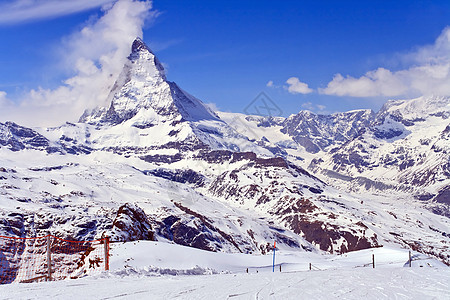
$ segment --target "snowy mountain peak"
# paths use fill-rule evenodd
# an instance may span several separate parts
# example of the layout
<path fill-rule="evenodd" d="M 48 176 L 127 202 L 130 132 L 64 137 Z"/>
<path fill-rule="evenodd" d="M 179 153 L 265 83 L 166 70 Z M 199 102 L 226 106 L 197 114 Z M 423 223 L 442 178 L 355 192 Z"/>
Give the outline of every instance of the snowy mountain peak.
<path fill-rule="evenodd" d="M 190 95 L 178 87 L 175 83 L 167 81 L 163 66 L 145 43 L 140 38 L 136 38 L 132 45 L 130 54 L 121 73 L 115 83 L 108 97 L 109 107 L 98 108 L 91 112 L 84 113 L 80 120 L 82 122 L 99 125 L 104 124 L 119 124 L 138 116 L 138 122 L 140 127 L 146 127 L 153 126 L 157 123 L 168 121 L 194 120 L 209 119 L 217 119 L 216 115 L 204 105 L 201 101 Z"/>
<path fill-rule="evenodd" d="M 148 46 L 143 42 L 141 38 L 137 37 L 133 42 L 132 47 L 132 53 L 136 53 L 141 51 L 145 51 L 152 52 Z"/>
<path fill-rule="evenodd" d="M 281 132 L 282 132 L 292 137 L 294 141 L 303 146 L 305 150 L 311 153 L 317 153 L 331 146 L 342 144 L 350 140 L 359 135 L 360 131 L 364 128 L 368 126 L 373 119 L 374 115 L 373 111 L 369 110 L 354 110 L 349 112 L 337 113 L 330 115 L 318 115 L 308 111 L 301 111 L 296 115 L 292 115 L 283 122 Z"/>
<path fill-rule="evenodd" d="M 131 48 L 131 52 L 128 58 L 129 62 L 134 65 L 134 69 L 143 77 L 152 77 L 156 79 L 159 77 L 164 80 L 166 80 L 164 68 L 154 54 L 150 49 L 140 38 L 136 38 L 133 43 Z"/>
<path fill-rule="evenodd" d="M 450 98 L 441 96 L 424 96 L 409 100 L 391 100 L 384 104 L 379 113 L 379 115 L 386 114 L 390 114 L 401 113 L 403 117 L 412 119 L 420 117 L 425 117 L 429 115 L 434 115 L 438 114 L 446 117 L 450 116 Z"/>
<path fill-rule="evenodd" d="M 450 98 L 441 96 L 424 96 L 409 100 L 391 100 L 385 103 L 376 116 L 373 126 L 375 128 L 376 136 L 382 138 L 392 138 L 408 133 L 411 126 L 421 123 L 423 123 L 430 118 L 436 118 L 445 120 L 450 117 Z"/>

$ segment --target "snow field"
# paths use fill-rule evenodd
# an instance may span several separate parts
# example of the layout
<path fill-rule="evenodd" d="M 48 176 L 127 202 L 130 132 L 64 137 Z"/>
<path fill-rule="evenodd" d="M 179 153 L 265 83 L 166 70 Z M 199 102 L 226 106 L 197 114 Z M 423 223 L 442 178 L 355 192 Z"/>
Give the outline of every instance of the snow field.
<path fill-rule="evenodd" d="M 256 255 L 217 253 L 162 242 L 140 241 L 124 243 L 113 243 L 111 247 L 111 272 L 74 280 L 25 284 L 0 285 L 0 299 L 206 299 L 400 299 L 447 299 L 450 294 L 450 269 L 441 263 L 422 254 L 413 253 L 413 268 L 407 268 L 408 250 L 386 247 L 353 252 L 342 255 L 322 255 L 317 253 L 278 251 L 276 258 L 276 272 L 272 273 L 272 253 L 265 255 Z M 376 268 L 371 267 L 371 255 L 375 254 Z M 308 271 L 310 262 L 320 270 Z M 279 264 L 283 266 L 279 273 Z M 245 273 L 248 266 L 249 274 Z"/>
<path fill-rule="evenodd" d="M 265 255 L 254 255 L 238 253 L 211 252 L 184 246 L 162 242 L 140 241 L 122 243 L 111 243 L 110 274 L 121 273 L 125 270 L 133 269 L 133 273 L 143 275 L 157 275 L 154 269 L 169 270 L 187 270 L 196 268 L 206 270 L 202 274 L 219 273 L 245 273 L 248 267 L 250 273 L 272 272 L 272 252 Z M 300 272 L 309 270 L 310 262 L 316 269 L 327 270 L 352 269 L 366 267 L 372 268 L 372 255 L 374 255 L 376 268 L 400 268 L 408 266 L 409 250 L 391 247 L 382 247 L 351 252 L 341 255 L 334 255 L 300 251 L 276 250 L 276 269 L 279 273 L 279 265 L 281 264 L 283 272 Z M 418 252 L 412 252 L 412 268 L 432 268 L 449 269 L 443 263 Z"/>
<path fill-rule="evenodd" d="M 288 273 L 224 274 L 197 276 L 127 277 L 101 278 L 92 278 L 35 284 L 8 285 L 0 287 L 0 299 L 144 299 L 338 299 L 448 299 L 449 292 L 450 272 L 432 268 L 394 269 L 351 269 Z"/>

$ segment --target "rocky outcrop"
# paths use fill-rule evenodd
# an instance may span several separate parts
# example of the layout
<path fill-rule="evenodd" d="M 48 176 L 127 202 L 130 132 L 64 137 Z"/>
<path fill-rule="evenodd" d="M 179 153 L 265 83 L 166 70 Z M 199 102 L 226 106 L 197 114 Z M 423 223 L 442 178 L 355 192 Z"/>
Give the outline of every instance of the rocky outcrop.
<path fill-rule="evenodd" d="M 327 150 L 328 147 L 341 145 L 359 136 L 363 129 L 368 127 L 373 120 L 375 115 L 372 110 L 358 110 L 342 113 L 337 113 L 330 115 L 317 115 L 308 111 L 302 111 L 295 115 L 292 115 L 283 122 L 281 132 L 288 134 L 295 141 L 304 147 L 307 152 L 313 153 L 317 153 L 322 150 Z"/>
<path fill-rule="evenodd" d="M 126 203 L 119 208 L 116 216 L 112 224 L 112 228 L 108 231 L 104 232 L 103 235 L 108 235 L 111 241 L 120 241 L 122 242 L 138 240 L 154 240 L 154 234 L 152 227 L 148 218 L 144 211 L 138 206 L 130 203 Z"/>
<path fill-rule="evenodd" d="M 5 123 L 0 123 L 0 146 L 5 147 L 13 151 L 19 151 L 25 149 L 32 149 L 44 151 L 51 153 L 59 150 L 50 146 L 50 141 L 42 135 L 33 130 L 29 128 L 24 127 L 12 122 L 7 122 Z"/>
<path fill-rule="evenodd" d="M 376 234 L 367 227 L 357 218 L 338 218 L 334 210 L 321 205 L 319 200 L 324 188 L 323 184 L 301 168 L 290 166 L 286 162 L 282 163 L 278 158 L 277 163 L 263 163 L 261 168 L 258 163 L 250 163 L 232 171 L 227 171 L 218 176 L 209 186 L 209 192 L 216 196 L 238 204 L 243 207 L 253 207 L 259 211 L 267 213 L 280 223 L 322 250 L 334 253 L 341 253 L 379 246 Z M 248 178 L 253 178 L 251 183 L 248 183 Z"/>

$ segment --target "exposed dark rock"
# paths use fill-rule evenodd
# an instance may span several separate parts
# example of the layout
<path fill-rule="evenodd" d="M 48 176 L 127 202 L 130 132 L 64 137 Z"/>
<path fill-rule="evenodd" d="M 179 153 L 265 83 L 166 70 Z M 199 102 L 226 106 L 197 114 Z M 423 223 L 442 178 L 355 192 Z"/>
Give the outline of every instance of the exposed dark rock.
<path fill-rule="evenodd" d="M 183 158 L 181 154 L 179 153 L 178 153 L 174 155 L 158 155 L 160 154 L 153 155 L 149 155 L 141 156 L 140 158 L 145 161 L 147 162 L 154 163 L 173 163 L 179 161 Z"/>
<path fill-rule="evenodd" d="M 113 222 L 111 230 L 105 233 L 110 236 L 111 241 L 123 241 L 146 240 L 154 240 L 154 233 L 152 227 L 148 218 L 144 211 L 138 206 L 134 204 L 126 203 L 118 209 L 116 217 Z"/>
<path fill-rule="evenodd" d="M 220 163 L 231 160 L 233 153 L 233 152 L 225 150 L 213 150 L 215 151 L 210 151 L 208 152 L 204 151 L 200 152 L 198 156 L 196 156 L 197 159 L 201 159 L 209 163 Z"/>
<path fill-rule="evenodd" d="M 419 241 L 413 241 L 402 238 L 399 238 L 402 242 L 406 244 L 414 251 L 416 251 L 429 255 L 438 259 L 445 263 L 448 266 L 450 266 L 450 254 L 448 251 L 444 252 L 440 252 L 438 251 L 432 247 L 425 245 Z"/>
<path fill-rule="evenodd" d="M 145 170 L 143 174 L 156 176 L 176 182 L 181 183 L 187 183 L 192 184 L 197 187 L 204 186 L 206 180 L 205 176 L 202 175 L 190 169 L 174 170 L 160 168 L 156 169 L 146 171 Z"/>
<path fill-rule="evenodd" d="M 273 157 L 275 158 L 262 159 L 264 158 L 257 158 L 255 162 L 257 167 L 273 167 L 288 168 L 288 163 L 283 158 L 277 157 Z"/>
<path fill-rule="evenodd" d="M 321 189 L 309 186 L 307 188 L 312 192 L 316 194 L 320 194 L 324 191 Z"/>
<path fill-rule="evenodd" d="M 442 203 L 450 206 L 450 186 L 447 186 L 439 191 L 437 195 L 435 196 L 433 200 L 439 203 Z"/>
<path fill-rule="evenodd" d="M 152 123 L 146 123 L 142 124 L 134 124 L 131 126 L 141 129 L 145 129 L 150 128 L 156 126 Z"/>
<path fill-rule="evenodd" d="M 257 156 L 255 153 L 251 152 L 233 152 L 232 154 L 232 158 L 231 162 L 241 161 L 246 160 L 253 161 L 257 161 Z"/>
<path fill-rule="evenodd" d="M 158 235 L 159 235 L 173 241 L 178 244 L 197 248 L 209 251 L 217 251 L 217 248 L 210 245 L 210 242 L 216 242 L 216 245 L 220 245 L 222 241 L 218 240 L 217 241 L 210 231 L 205 228 L 198 228 L 190 226 L 184 223 L 181 218 L 173 216 L 169 216 L 162 221 L 164 225 L 159 228 Z"/>
<path fill-rule="evenodd" d="M 376 129 L 374 132 L 374 134 L 377 138 L 382 139 L 389 139 L 397 137 L 403 134 L 404 132 L 400 130 L 391 129 L 385 130 L 380 130 Z"/>
<path fill-rule="evenodd" d="M 42 150 L 47 151 L 50 145 L 49 140 L 40 134 L 33 130 L 29 128 L 24 127 L 12 122 L 8 122 L 4 123 L 0 123 L 0 146 L 4 146 L 13 151 L 18 151 L 22 150 L 26 148 L 31 149 Z"/>
<path fill-rule="evenodd" d="M 359 154 L 360 153 L 355 152 L 351 152 L 349 153 L 336 153 L 332 156 L 332 160 L 335 165 L 335 170 L 333 171 L 338 171 L 342 169 L 345 169 L 345 166 L 353 166 L 357 168 L 358 170 L 362 170 L 365 167 L 369 166 L 369 163 L 365 160 L 367 159 Z"/>
<path fill-rule="evenodd" d="M 173 241 L 178 244 L 197 248 L 209 251 L 220 251 L 226 244 L 230 245 L 240 252 L 242 252 L 241 248 L 245 245 L 239 245 L 232 236 L 224 232 L 213 225 L 213 221 L 202 215 L 186 207 L 179 203 L 174 202 L 174 205 L 180 209 L 185 214 L 183 217 L 171 215 L 162 220 L 158 225 L 159 226 L 157 230 L 158 235 Z"/>
<path fill-rule="evenodd" d="M 427 194 L 429 193 L 425 194 L 416 195 L 415 198 L 421 201 L 427 201 L 433 198 L 434 197 L 436 196 L 432 194 Z"/>
<path fill-rule="evenodd" d="M 379 190 L 381 191 L 390 189 L 399 190 L 406 190 L 406 187 L 404 187 L 400 185 L 392 185 L 384 183 L 379 181 L 375 181 L 368 178 L 359 176 L 353 179 L 352 178 L 352 183 L 357 184 L 355 185 L 363 187 L 367 190 L 374 189 Z"/>
<path fill-rule="evenodd" d="M 20 213 L 10 213 L 6 216 L 3 216 L 0 220 L 0 232 L 3 232 L 9 235 L 15 236 L 18 237 L 22 237 L 26 235 L 26 229 L 24 225 L 25 221 L 24 219 L 24 215 Z"/>
<path fill-rule="evenodd" d="M 295 115 L 289 117 L 283 122 L 281 132 L 288 134 L 299 144 L 303 146 L 305 150 L 311 153 L 317 153 L 321 150 L 333 145 L 341 145 L 351 140 L 360 135 L 364 128 L 368 127 L 373 120 L 375 115 L 372 111 L 364 110 L 359 110 L 350 112 L 338 113 L 331 115 L 317 115 L 308 111 L 302 111 Z"/>
<path fill-rule="evenodd" d="M 49 167 L 36 167 L 28 168 L 32 171 L 47 171 L 60 170 L 64 168 L 66 166 L 53 166 Z"/>
<path fill-rule="evenodd" d="M 347 229 L 341 228 L 330 224 L 326 224 L 318 221 L 312 221 L 302 218 L 298 215 L 284 217 L 284 219 L 294 232 L 303 236 L 308 241 L 320 247 L 321 250 L 331 252 L 342 253 L 371 248 L 379 246 L 375 236 L 370 238 L 364 236 L 364 233 L 367 227 L 360 226 L 359 235 L 356 235 Z M 342 244 L 341 248 L 336 248 L 332 243 L 341 239 L 341 238 L 345 238 L 346 244 Z"/>

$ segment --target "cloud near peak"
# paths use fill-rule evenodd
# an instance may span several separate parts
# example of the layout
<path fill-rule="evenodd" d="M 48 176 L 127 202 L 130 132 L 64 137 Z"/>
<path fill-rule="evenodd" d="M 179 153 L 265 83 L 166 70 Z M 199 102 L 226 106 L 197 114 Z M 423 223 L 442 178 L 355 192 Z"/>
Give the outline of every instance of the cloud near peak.
<path fill-rule="evenodd" d="M 155 16 L 155 13 L 151 11 L 151 1 L 127 0 L 119 0 L 105 10 L 103 16 L 87 25 L 77 32 L 63 39 L 61 54 L 63 53 L 60 64 L 70 68 L 74 75 L 64 81 L 62 85 L 54 89 L 46 89 L 39 87 L 28 92 L 19 103 L 12 106 L 4 93 L 0 91 L 0 118 L 4 120 L 13 120 L 27 126 L 55 126 L 68 121 L 77 121 L 85 109 L 107 105 L 106 101 L 108 93 L 122 69 L 126 59 L 131 50 L 131 45 L 134 39 L 143 35 L 142 28 L 147 20 Z"/>

